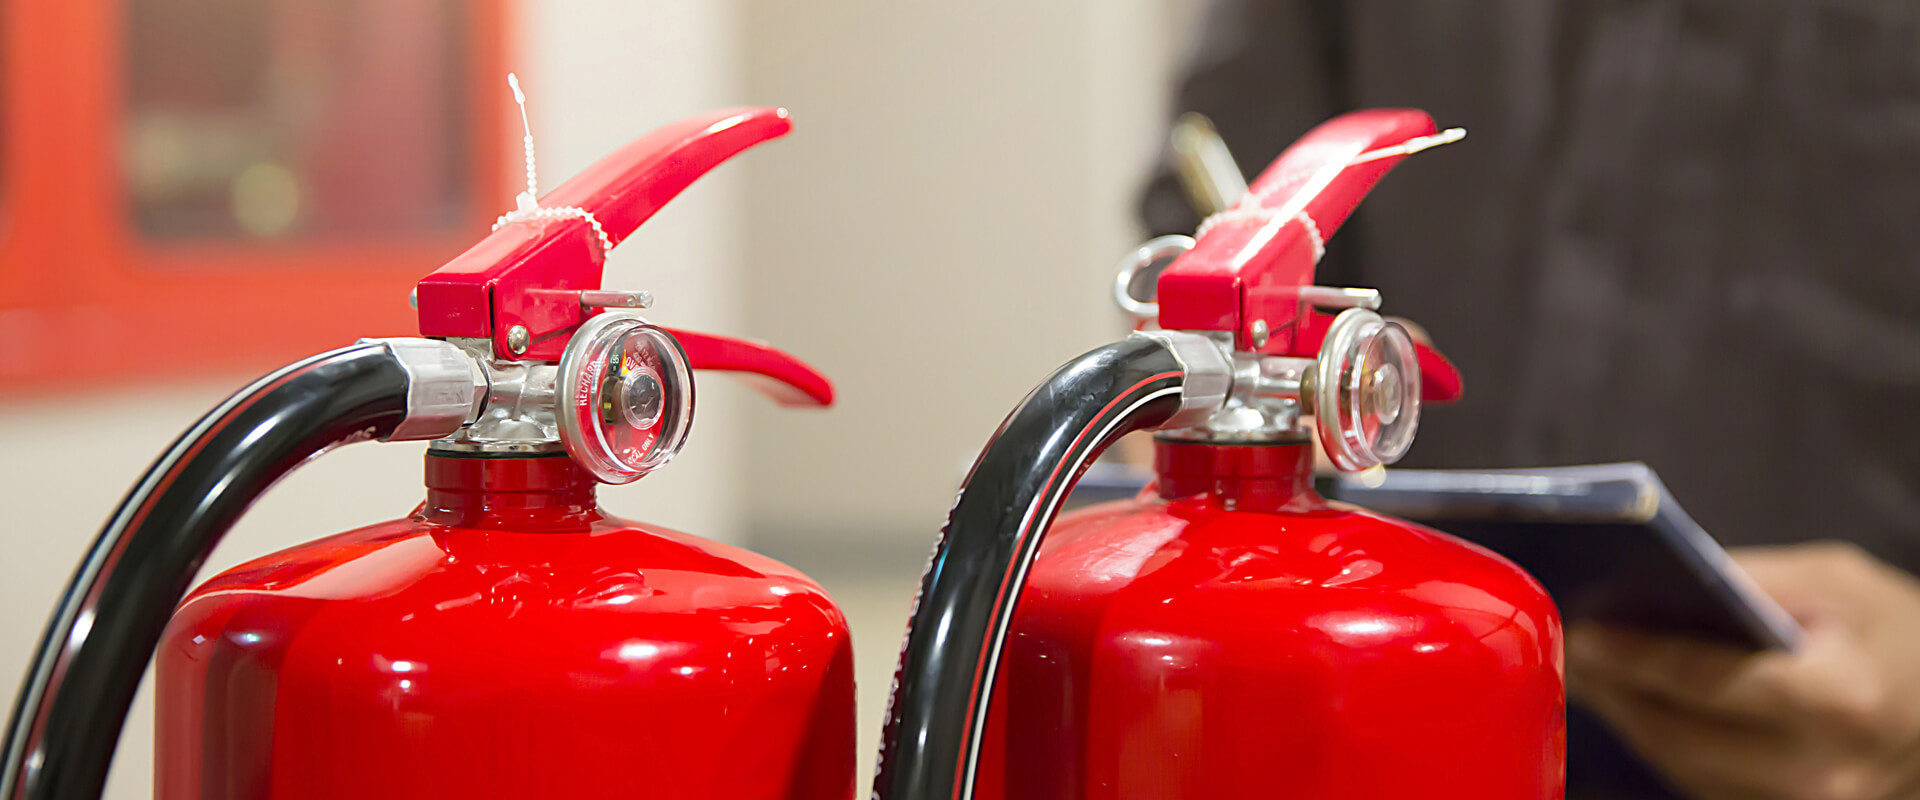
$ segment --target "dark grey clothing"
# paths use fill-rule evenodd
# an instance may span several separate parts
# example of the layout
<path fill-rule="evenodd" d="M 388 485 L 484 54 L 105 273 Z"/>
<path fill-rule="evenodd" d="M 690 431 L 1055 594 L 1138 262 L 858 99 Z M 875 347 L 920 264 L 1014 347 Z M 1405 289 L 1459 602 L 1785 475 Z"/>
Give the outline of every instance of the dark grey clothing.
<path fill-rule="evenodd" d="M 1314 124 L 1351 107 L 1415 106 L 1471 132 L 1466 141 L 1410 158 L 1383 182 L 1329 248 L 1319 282 L 1380 287 L 1388 312 L 1422 323 L 1468 378 L 1465 402 L 1426 413 L 1409 465 L 1501 467 L 1644 459 L 1656 468 L 1685 507 L 1723 542 L 1754 543 L 1846 538 L 1911 571 L 1920 572 L 1920 103 L 1920 5 L 1902 0 L 1357 0 L 1227 0 L 1214 9 L 1178 106 L 1209 115 L 1249 173 Z M 1164 169 L 1143 203 L 1156 232 L 1191 231 L 1197 219 Z"/>

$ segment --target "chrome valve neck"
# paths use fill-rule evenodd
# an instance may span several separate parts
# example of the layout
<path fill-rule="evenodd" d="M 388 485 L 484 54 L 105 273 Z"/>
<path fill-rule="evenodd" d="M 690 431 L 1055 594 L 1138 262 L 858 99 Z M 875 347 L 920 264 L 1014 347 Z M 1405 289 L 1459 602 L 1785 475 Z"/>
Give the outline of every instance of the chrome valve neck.
<path fill-rule="evenodd" d="M 1217 363 L 1227 368 L 1230 387 L 1215 407 L 1187 424 L 1163 429 L 1158 437 L 1183 442 L 1270 444 L 1309 442 L 1312 430 L 1309 420 L 1308 400 L 1302 389 L 1315 363 L 1313 359 L 1280 357 L 1233 349 L 1230 332 L 1184 333 L 1213 347 L 1220 354 Z M 1188 359 L 1191 381 L 1196 359 Z"/>
<path fill-rule="evenodd" d="M 1407 452 L 1419 419 L 1421 378 L 1411 339 L 1404 328 L 1365 308 L 1350 308 L 1334 319 L 1315 358 L 1270 355 L 1236 348 L 1231 332 L 1141 331 L 1133 336 L 1152 339 L 1171 350 L 1183 366 L 1182 409 L 1162 427 L 1158 438 L 1181 443 L 1242 444 L 1287 444 L 1311 441 L 1316 436 L 1337 469 L 1358 471 L 1393 463 Z"/>
<path fill-rule="evenodd" d="M 483 338 L 452 338 L 447 340 L 472 357 L 486 380 L 486 396 L 480 413 L 476 419 L 449 436 L 432 441 L 430 451 L 469 454 L 532 454 L 564 452 L 556 416 L 556 365 L 544 362 L 504 360 L 493 358 L 491 341 Z"/>

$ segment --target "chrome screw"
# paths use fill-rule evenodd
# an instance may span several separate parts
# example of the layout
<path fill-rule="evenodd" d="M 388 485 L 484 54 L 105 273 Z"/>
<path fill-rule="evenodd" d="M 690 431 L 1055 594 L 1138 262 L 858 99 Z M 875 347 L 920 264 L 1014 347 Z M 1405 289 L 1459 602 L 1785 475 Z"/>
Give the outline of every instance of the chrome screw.
<path fill-rule="evenodd" d="M 1262 319 L 1258 319 L 1253 322 L 1251 329 L 1251 333 L 1252 343 L 1256 348 L 1265 346 L 1270 339 L 1270 333 L 1268 325 L 1266 321 Z"/>
<path fill-rule="evenodd" d="M 516 355 L 524 354 L 530 345 L 530 335 L 528 329 L 522 325 L 513 325 L 507 333 L 507 344 L 510 351 Z"/>
<path fill-rule="evenodd" d="M 652 294 L 646 291 L 621 291 L 592 290 L 579 292 L 580 302 L 583 308 L 650 308 L 654 301 Z"/>
<path fill-rule="evenodd" d="M 1378 310 L 1382 304 L 1382 294 L 1376 289 L 1362 288 L 1312 286 L 1300 287 L 1299 296 L 1303 302 L 1313 307 L 1330 309 L 1359 308 Z"/>

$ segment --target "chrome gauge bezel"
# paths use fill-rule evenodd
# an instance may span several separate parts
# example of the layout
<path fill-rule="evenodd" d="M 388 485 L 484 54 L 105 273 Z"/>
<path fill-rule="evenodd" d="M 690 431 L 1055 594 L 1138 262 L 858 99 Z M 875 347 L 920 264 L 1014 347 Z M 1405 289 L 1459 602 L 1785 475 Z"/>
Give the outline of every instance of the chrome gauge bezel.
<path fill-rule="evenodd" d="M 608 484 L 628 484 L 667 464 L 682 449 L 690 432 L 695 400 L 693 374 L 685 350 L 672 335 L 636 314 L 609 312 L 597 315 L 581 325 L 570 340 L 559 361 L 555 388 L 556 414 L 561 442 L 573 460 L 597 479 Z M 598 368 L 612 347 L 621 345 L 629 336 L 644 336 L 660 355 L 661 390 L 672 393 L 678 390 L 678 397 L 668 405 L 656 424 L 662 427 L 660 438 L 653 442 L 645 459 L 633 464 L 616 456 L 602 429 L 582 424 L 581 406 L 597 410 L 602 399 L 603 382 Z"/>

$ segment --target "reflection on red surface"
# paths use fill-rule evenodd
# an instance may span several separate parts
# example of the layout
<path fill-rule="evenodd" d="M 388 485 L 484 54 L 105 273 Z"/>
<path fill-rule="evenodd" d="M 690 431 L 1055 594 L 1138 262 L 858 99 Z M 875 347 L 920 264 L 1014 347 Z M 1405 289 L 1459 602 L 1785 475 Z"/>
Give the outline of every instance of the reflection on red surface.
<path fill-rule="evenodd" d="M 170 800 L 413 797 L 511 798 L 612 797 L 849 798 L 854 790 L 853 664 L 845 620 L 820 587 L 785 565 L 735 548 L 607 517 L 594 505 L 594 485 L 566 457 L 479 460 L 429 458 L 429 500 L 410 518 L 349 532 L 244 564 L 200 586 L 178 610 L 160 650 L 156 796 Z"/>
<path fill-rule="evenodd" d="M 1165 493 L 1091 508 L 1057 521 L 1031 571 L 996 678 L 976 794 L 982 798 L 1192 798 L 1278 796 L 1305 798 L 1553 798 L 1561 796 L 1564 766 L 1563 690 L 1559 615 L 1536 581 L 1495 555 L 1431 530 L 1324 502 L 1309 489 L 1311 459 L 1304 447 L 1212 447 L 1158 444 Z M 1215 480 L 1196 485 L 1195 458 L 1212 461 Z M 1168 452 L 1180 448 L 1244 451 L 1236 454 Z"/>

